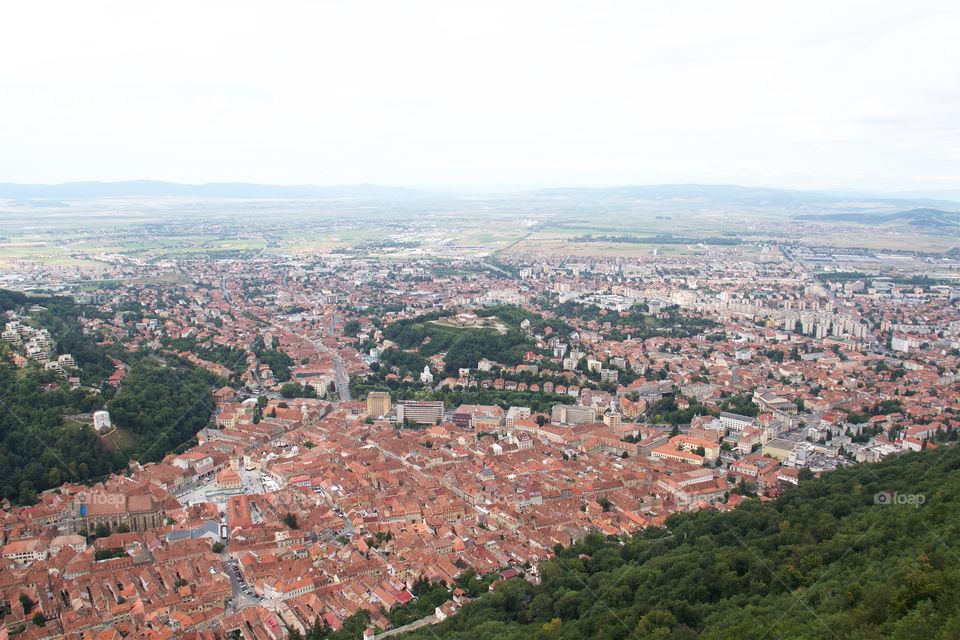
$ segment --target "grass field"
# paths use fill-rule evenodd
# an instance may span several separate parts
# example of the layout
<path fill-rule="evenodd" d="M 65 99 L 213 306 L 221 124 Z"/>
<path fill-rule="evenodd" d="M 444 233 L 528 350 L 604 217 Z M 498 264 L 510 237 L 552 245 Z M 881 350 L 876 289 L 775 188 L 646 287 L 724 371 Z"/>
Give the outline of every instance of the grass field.
<path fill-rule="evenodd" d="M 0 266 L 34 265 L 91 270 L 104 269 L 113 255 L 145 265 L 166 259 L 218 259 L 273 255 L 303 256 L 351 249 L 357 254 L 392 262 L 424 258 L 475 258 L 493 254 L 645 257 L 652 256 L 736 255 L 754 258 L 762 257 L 760 245 L 765 242 L 787 242 L 828 247 L 940 253 L 960 245 L 960 231 L 952 233 L 907 226 L 863 225 L 797 219 L 798 211 L 754 206 L 709 208 L 695 203 L 670 201 L 581 203 L 570 201 L 479 198 L 436 202 L 365 205 L 348 202 L 187 201 L 178 199 L 77 201 L 50 208 L 0 204 Z M 735 247 L 701 246 L 695 241 L 683 244 L 645 244 L 614 242 L 569 242 L 580 236 L 656 236 L 661 233 L 692 238 L 737 237 L 744 243 Z"/>

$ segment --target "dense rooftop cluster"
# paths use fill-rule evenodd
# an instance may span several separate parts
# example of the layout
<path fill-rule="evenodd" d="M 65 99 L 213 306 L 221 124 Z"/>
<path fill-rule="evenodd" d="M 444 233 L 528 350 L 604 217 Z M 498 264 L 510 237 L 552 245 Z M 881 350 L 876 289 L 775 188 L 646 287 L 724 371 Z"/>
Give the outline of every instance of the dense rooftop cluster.
<path fill-rule="evenodd" d="M 717 245 L 698 257 L 598 258 L 511 255 L 492 259 L 380 261 L 365 255 L 331 254 L 310 257 L 112 265 L 104 273 L 135 284 L 74 292 L 77 302 L 95 311 L 80 318 L 84 333 L 128 360 L 145 351 L 208 371 L 217 382 L 215 412 L 191 445 L 169 452 L 160 462 L 131 461 L 125 473 L 42 492 L 35 505 L 6 502 L 0 586 L 5 626 L 22 637 L 129 638 L 267 638 L 393 627 L 418 619 L 441 621 L 467 601 L 511 578 L 540 581 L 540 563 L 593 532 L 617 538 L 662 525 L 675 512 L 732 509 L 755 496 L 764 501 L 831 469 L 951 444 L 960 430 L 960 289 L 936 279 L 918 279 L 902 270 L 818 262 L 786 248 Z M 8 310 L 4 335 L 9 363 L 23 369 L 59 362 L 74 374 L 77 362 L 56 357 L 55 338 Z M 127 366 L 115 356 L 109 386 L 122 392 Z"/>

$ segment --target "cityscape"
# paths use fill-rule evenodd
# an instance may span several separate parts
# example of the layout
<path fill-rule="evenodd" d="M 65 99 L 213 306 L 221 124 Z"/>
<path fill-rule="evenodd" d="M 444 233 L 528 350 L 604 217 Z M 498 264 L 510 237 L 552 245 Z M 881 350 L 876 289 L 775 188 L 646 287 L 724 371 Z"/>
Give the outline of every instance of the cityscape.
<path fill-rule="evenodd" d="M 0 332 L 0 640 L 958 640 L 960 633 L 960 49 L 960 7 L 945 0 L 681 3 L 410 0 L 159 3 L 45 1 L 0 6 Z"/>
<path fill-rule="evenodd" d="M 40 471 L 36 476 L 25 459 L 4 483 L 7 624 L 73 637 L 103 629 L 146 637 L 197 635 L 258 637 L 311 632 L 318 619 L 333 632 L 356 627 L 369 635 L 441 622 L 482 591 L 514 576 L 536 582 L 540 564 L 591 533 L 619 539 L 664 525 L 673 514 L 701 510 L 729 511 L 747 500 L 769 500 L 835 470 L 952 445 L 960 427 L 960 259 L 956 253 L 827 246 L 763 234 L 586 236 L 569 230 L 573 223 L 532 197 L 529 212 L 500 226 L 524 230 L 516 241 L 482 240 L 465 215 L 431 222 L 400 216 L 386 230 L 357 217 L 325 234 L 357 238 L 345 246 L 285 248 L 284 226 L 214 223 L 131 248 L 126 240 L 163 232 L 96 222 L 49 237 L 45 230 L 7 230 L 10 250 L 35 252 L 7 259 L 3 351 L 8 369 L 33 372 L 44 389 L 70 390 L 63 417 L 105 452 L 106 475 L 56 454 L 57 437 L 38 430 Z M 160 367 L 196 371 L 199 398 L 172 403 L 201 428 L 155 448 L 141 411 L 166 412 L 168 398 L 145 395 L 142 386 Z M 931 228 L 905 225 L 872 233 L 913 233 L 924 242 L 952 241 Z M 188 417 L 171 413 L 162 431 L 177 430 Z M 171 230 L 185 223 L 173 218 L 160 223 Z M 551 228 L 569 229 L 563 242 Z"/>

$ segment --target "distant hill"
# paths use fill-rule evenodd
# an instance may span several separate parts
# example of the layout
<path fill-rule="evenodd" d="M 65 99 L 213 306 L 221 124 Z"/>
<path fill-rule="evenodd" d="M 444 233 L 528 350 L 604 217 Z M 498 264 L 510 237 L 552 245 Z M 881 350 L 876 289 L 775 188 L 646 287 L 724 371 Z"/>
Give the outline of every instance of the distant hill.
<path fill-rule="evenodd" d="M 695 205 L 716 204 L 793 209 L 850 203 L 875 205 L 879 208 L 921 206 L 944 206 L 951 201 L 909 195 L 843 191 L 818 191 L 727 185 L 682 184 L 643 185 L 591 188 L 547 188 L 529 192 L 533 197 L 612 203 L 641 200 L 668 202 L 688 202 Z"/>
<path fill-rule="evenodd" d="M 948 209 L 954 204 L 951 198 L 938 199 L 933 192 L 878 193 L 845 191 L 816 191 L 730 185 L 691 184 L 667 184 L 663 185 L 631 185 L 593 188 L 581 187 L 544 188 L 505 193 L 471 193 L 471 197 L 489 199 L 522 197 L 537 200 L 576 202 L 589 206 L 638 202 L 683 203 L 698 207 L 720 205 L 800 209 L 852 204 L 857 209 L 872 205 L 879 209 L 922 207 L 938 207 Z M 117 182 L 86 181 L 57 184 L 0 183 L 0 200 L 11 200 L 22 206 L 61 206 L 63 201 L 83 199 L 135 197 L 191 197 L 263 199 L 324 199 L 343 198 L 396 200 L 431 197 L 456 198 L 460 196 L 456 191 L 430 192 L 413 189 L 366 184 L 325 186 L 311 185 L 275 185 L 237 182 L 225 183 L 187 184 L 152 180 L 136 180 Z"/>
<path fill-rule="evenodd" d="M 954 640 L 960 637 L 960 564 L 955 551 L 960 545 L 960 449 L 953 446 L 902 456 L 874 465 L 861 465 L 808 480 L 771 502 L 752 500 L 725 514 L 711 510 L 671 515 L 665 528 L 648 528 L 632 538 L 614 541 L 595 533 L 541 565 L 539 585 L 517 578 L 502 583 L 440 624 L 401 636 L 406 640 L 831 640 L 841 639 Z"/>
<path fill-rule="evenodd" d="M 960 232 L 960 214 L 937 209 L 923 208 L 916 208 L 909 210 L 893 213 L 842 213 L 817 215 L 813 214 L 797 216 L 797 220 L 841 222 L 853 222 L 870 225 L 895 224 L 906 224 L 923 228 L 942 229 L 953 229 Z"/>
<path fill-rule="evenodd" d="M 773 188 L 747 187 L 736 185 L 670 184 L 663 185 L 628 185 L 612 187 L 569 187 L 538 189 L 534 193 L 545 196 L 596 196 L 646 198 L 657 199 L 670 198 L 723 200 L 742 199 L 796 197 L 801 194 L 808 195 L 816 193 Z"/>
<path fill-rule="evenodd" d="M 78 199 L 125 197 L 201 197 L 226 198 L 310 199 L 315 198 L 387 198 L 410 197 L 419 194 L 416 190 L 367 184 L 328 186 L 302 185 L 270 185 L 247 183 L 210 183 L 197 185 L 147 180 L 118 182 L 75 182 L 59 184 L 34 184 L 0 183 L 0 199 L 20 200 L 37 198 Z"/>

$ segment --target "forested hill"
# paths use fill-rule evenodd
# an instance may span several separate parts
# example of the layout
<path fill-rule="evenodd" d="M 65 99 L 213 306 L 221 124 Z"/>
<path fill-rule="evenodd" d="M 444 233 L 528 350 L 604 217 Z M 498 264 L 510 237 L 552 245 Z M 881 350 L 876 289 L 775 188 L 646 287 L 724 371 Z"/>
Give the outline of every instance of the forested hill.
<path fill-rule="evenodd" d="M 581 640 L 655 639 L 752 640 L 770 639 L 947 640 L 960 638 L 960 447 L 914 453 L 876 465 L 865 465 L 839 471 L 809 482 L 768 503 L 752 501 L 729 513 L 707 511 L 670 517 L 667 529 L 651 529 L 621 544 L 594 535 L 542 566 L 542 583 L 537 586 L 516 578 L 478 599 L 441 624 L 402 637 L 408 640 Z"/>
<path fill-rule="evenodd" d="M 27 297 L 19 293 L 0 290 L 0 311 L 16 310 L 23 321 L 48 329 L 56 342 L 56 354 L 70 353 L 75 357 L 82 386 L 72 389 L 66 377 L 35 363 L 19 368 L 14 365 L 12 346 L 0 343 L 0 496 L 27 505 L 35 500 L 39 492 L 68 482 L 91 482 L 123 468 L 131 457 L 142 462 L 157 461 L 169 452 L 189 445 L 197 431 L 208 423 L 214 408 L 212 389 L 225 382 L 183 360 L 144 351 L 129 353 L 119 345 L 100 345 L 94 336 L 85 335 L 77 316 L 98 313 L 94 307 L 80 307 L 67 297 Z M 115 430 L 98 435 L 90 424 L 89 413 L 104 408 L 110 410 Z M 103 382 L 115 369 L 111 357 L 123 360 L 130 370 L 119 390 Z"/>

